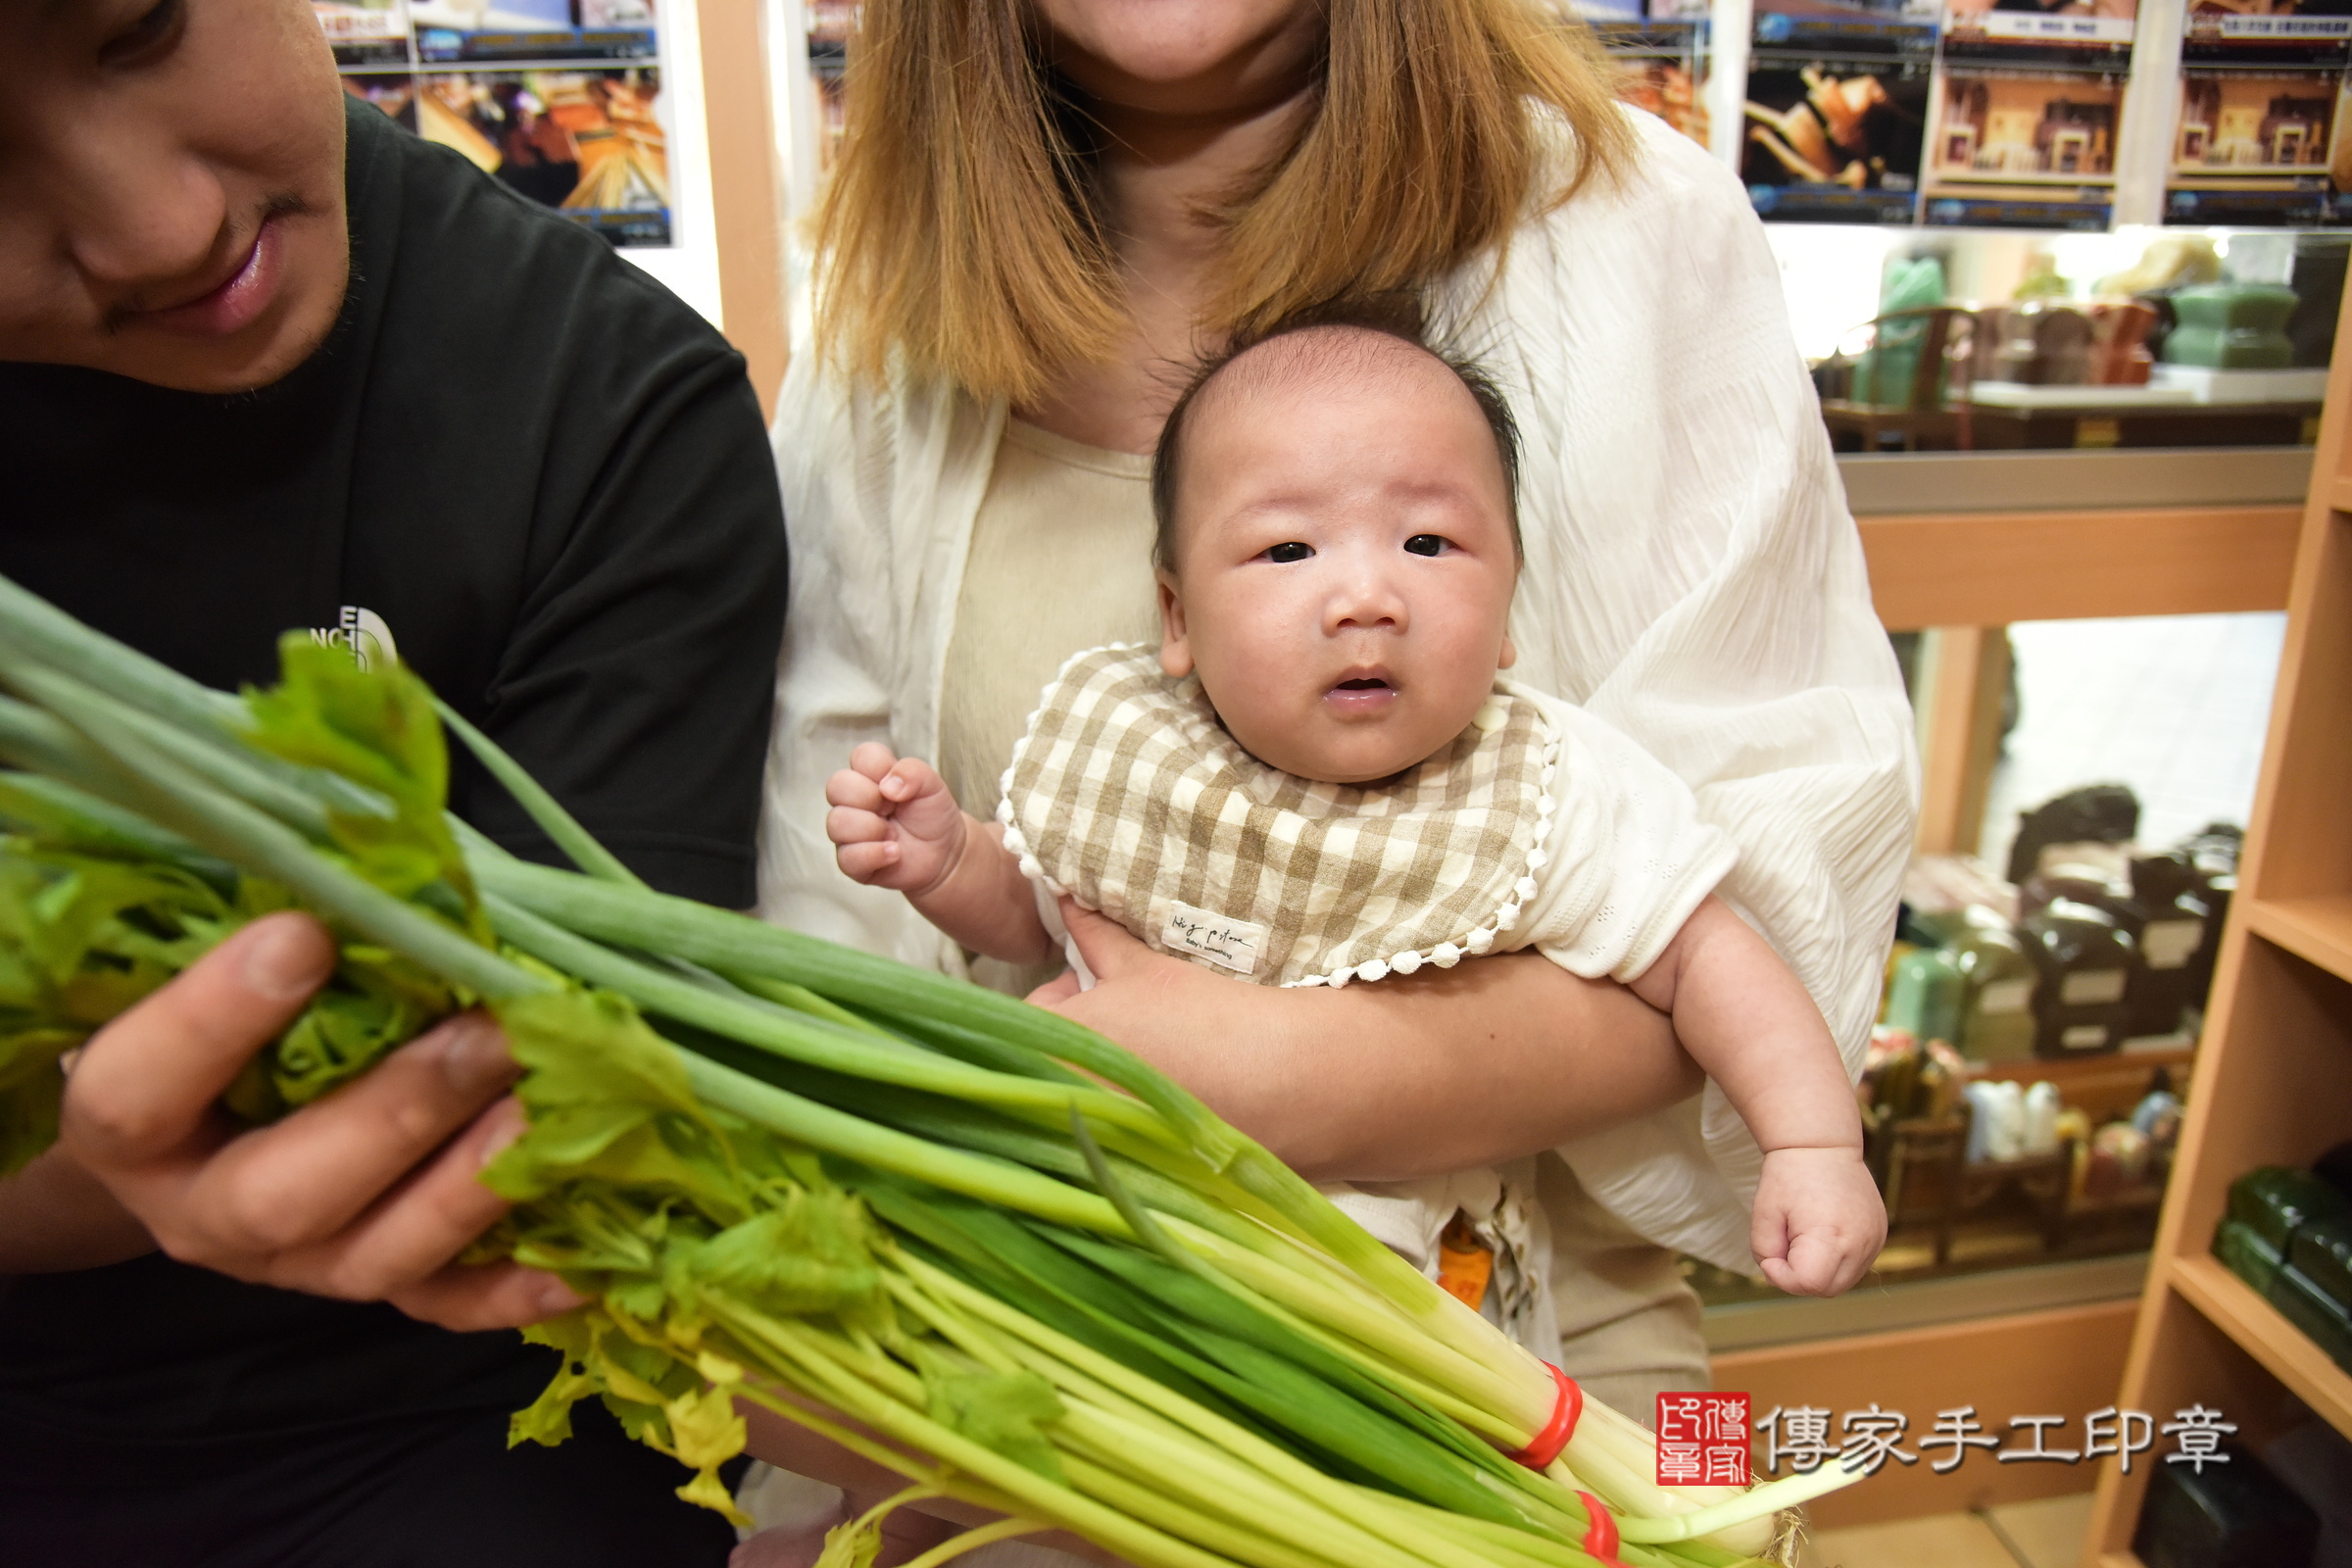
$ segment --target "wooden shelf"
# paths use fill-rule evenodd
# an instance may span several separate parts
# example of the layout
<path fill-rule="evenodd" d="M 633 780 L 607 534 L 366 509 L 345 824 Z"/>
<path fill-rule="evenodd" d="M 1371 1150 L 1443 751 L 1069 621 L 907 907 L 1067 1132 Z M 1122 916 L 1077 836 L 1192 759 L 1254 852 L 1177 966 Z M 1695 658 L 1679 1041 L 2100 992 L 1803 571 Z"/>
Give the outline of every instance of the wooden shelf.
<path fill-rule="evenodd" d="M 2352 1375 L 2339 1367 L 2314 1343 L 2259 1295 L 2211 1255 L 2174 1257 L 2169 1276 L 2173 1289 L 2264 1366 L 2311 1409 L 2347 1437 L 2352 1437 Z"/>
<path fill-rule="evenodd" d="M 2256 934 L 2343 980 L 2352 981 L 2352 895 L 2283 899 L 2245 899 L 2247 927 Z"/>
<path fill-rule="evenodd" d="M 2352 347 L 2331 366 L 2308 506 L 2296 538 L 2278 684 L 2229 924 L 2226 928 L 2154 1252 L 2159 1261 L 2141 1302 L 2117 1404 L 2156 1413 L 2199 1403 L 2226 1412 L 2254 1450 L 2312 1412 L 2352 1438 L 2352 1376 L 2256 1292 L 2206 1251 L 2234 1180 L 2257 1165 L 2305 1165 L 2352 1131 L 2352 1103 L 2344 1097 L 2345 1067 L 2352 1059 L 2352 815 L 2345 812 L 2343 780 L 2352 774 L 2352 532 L 2343 525 L 2352 509 Z M 2129 1553 L 2151 1477 L 2103 1462 L 2082 1568 L 2131 1568 Z M 2352 295 L 2347 295 L 2339 341 L 2352 345 Z"/>
<path fill-rule="evenodd" d="M 2020 620 L 2277 610 L 2286 604 L 2302 509 L 2289 506 L 2238 506 L 1878 515 L 1858 516 L 1877 612 L 1889 630 L 1994 626 Z"/>

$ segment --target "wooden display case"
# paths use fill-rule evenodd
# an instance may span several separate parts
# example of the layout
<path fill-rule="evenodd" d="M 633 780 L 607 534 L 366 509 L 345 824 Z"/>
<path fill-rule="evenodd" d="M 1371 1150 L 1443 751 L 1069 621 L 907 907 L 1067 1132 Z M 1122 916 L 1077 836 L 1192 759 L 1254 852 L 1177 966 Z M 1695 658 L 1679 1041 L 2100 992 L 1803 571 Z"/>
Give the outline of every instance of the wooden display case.
<path fill-rule="evenodd" d="M 2311 489 L 2296 547 L 2283 658 L 2254 810 L 2180 1143 L 2117 1403 L 2167 1419 L 2193 1402 L 2220 1409 L 2256 1447 L 2311 1411 L 2352 1437 L 2352 1377 L 2209 1252 L 2230 1181 L 2259 1164 L 2304 1165 L 2352 1133 L 2352 355 L 2340 355 L 2332 370 Z M 2112 1458 L 2103 1464 L 2084 1568 L 2136 1568 L 2131 1545 L 2151 1468 L 2147 1454 L 2127 1475 Z"/>

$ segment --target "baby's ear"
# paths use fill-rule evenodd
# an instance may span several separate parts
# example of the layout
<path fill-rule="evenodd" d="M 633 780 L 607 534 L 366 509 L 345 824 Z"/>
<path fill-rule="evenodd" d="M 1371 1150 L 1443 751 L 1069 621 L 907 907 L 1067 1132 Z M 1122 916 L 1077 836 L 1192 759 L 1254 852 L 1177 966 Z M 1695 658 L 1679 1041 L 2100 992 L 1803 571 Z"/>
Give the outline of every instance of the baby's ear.
<path fill-rule="evenodd" d="M 1161 569 L 1156 572 L 1157 592 L 1163 626 L 1163 641 L 1159 661 L 1164 673 L 1172 679 L 1181 679 L 1193 672 L 1195 662 L 1189 647 L 1186 618 L 1178 586 L 1171 572 Z"/>
<path fill-rule="evenodd" d="M 1516 662 L 1516 649 L 1506 628 L 1502 639 L 1497 661 L 1497 667 L 1503 669 L 1511 667 Z"/>

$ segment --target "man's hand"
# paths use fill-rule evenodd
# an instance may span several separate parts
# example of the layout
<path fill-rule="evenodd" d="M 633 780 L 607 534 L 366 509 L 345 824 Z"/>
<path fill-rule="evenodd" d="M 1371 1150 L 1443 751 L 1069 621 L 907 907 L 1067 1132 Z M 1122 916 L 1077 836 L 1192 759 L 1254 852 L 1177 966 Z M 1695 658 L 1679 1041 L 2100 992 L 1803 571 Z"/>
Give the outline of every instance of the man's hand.
<path fill-rule="evenodd" d="M 1768 1281 L 1787 1293 L 1804 1296 L 1835 1296 L 1854 1286 L 1875 1260 L 1887 1233 L 1885 1205 L 1857 1146 L 1822 1148 L 1784 1148 L 1766 1152 L 1751 1226 L 1751 1248 Z"/>
<path fill-rule="evenodd" d="M 963 855 L 968 831 L 967 819 L 936 770 L 918 759 L 898 759 L 889 747 L 871 741 L 854 749 L 850 767 L 835 772 L 828 781 L 826 830 L 843 872 L 858 882 L 898 891 L 917 900 L 937 889 L 953 872 Z"/>
<path fill-rule="evenodd" d="M 521 1108 L 505 1093 L 518 1074 L 494 1024 L 476 1012 L 451 1019 L 392 1054 L 366 1075 L 267 1128 L 239 1130 L 217 1103 L 247 1059 L 288 1025 L 331 972 L 336 955 L 327 934 L 308 916 L 282 912 L 252 923 L 92 1038 L 69 1074 L 59 1147 L 116 1197 L 172 1256 L 245 1280 L 351 1299 L 385 1299 L 416 1317 L 456 1330 L 517 1326 L 566 1310 L 579 1299 L 554 1276 L 510 1263 L 465 1266 L 451 1261 L 508 1206 L 476 1179 L 483 1164 L 522 1130 Z"/>

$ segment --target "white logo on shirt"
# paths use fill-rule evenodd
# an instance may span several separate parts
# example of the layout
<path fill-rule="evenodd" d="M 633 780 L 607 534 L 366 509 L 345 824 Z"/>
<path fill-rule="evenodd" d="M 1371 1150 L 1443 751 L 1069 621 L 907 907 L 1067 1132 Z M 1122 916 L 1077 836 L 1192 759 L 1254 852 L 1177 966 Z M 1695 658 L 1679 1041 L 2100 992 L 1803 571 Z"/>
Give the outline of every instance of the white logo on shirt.
<path fill-rule="evenodd" d="M 338 624 L 328 628 L 312 628 L 311 634 L 316 642 L 344 649 L 350 653 L 363 669 L 397 666 L 399 656 L 393 634 L 384 619 L 374 612 L 362 607 L 347 605 L 340 607 Z"/>

